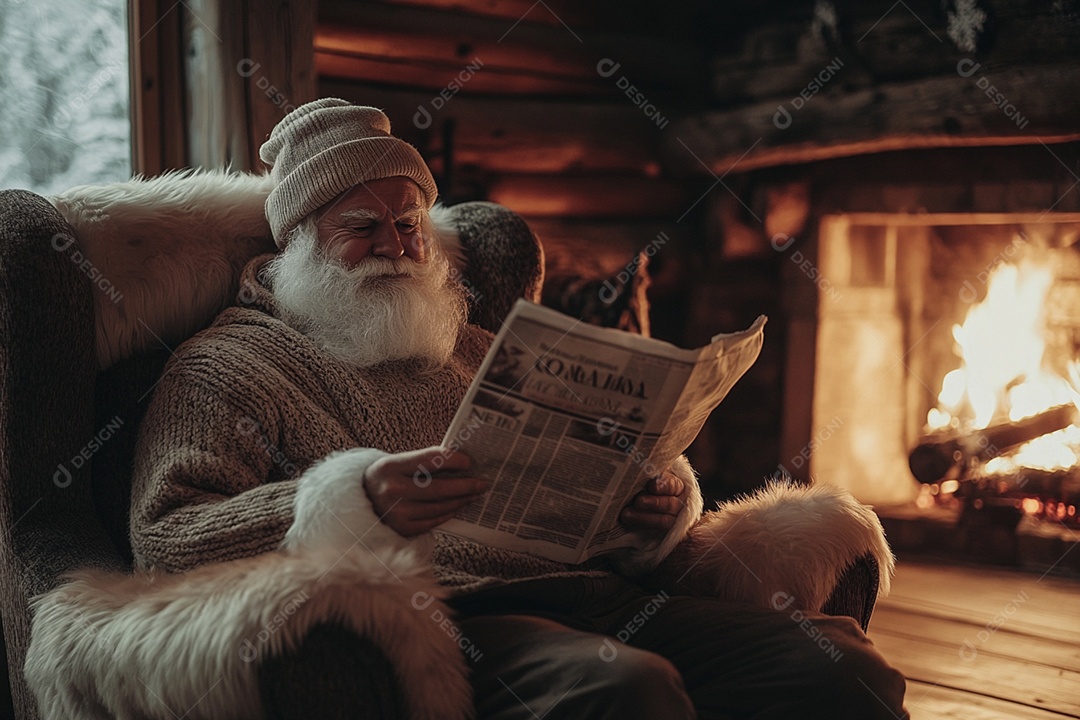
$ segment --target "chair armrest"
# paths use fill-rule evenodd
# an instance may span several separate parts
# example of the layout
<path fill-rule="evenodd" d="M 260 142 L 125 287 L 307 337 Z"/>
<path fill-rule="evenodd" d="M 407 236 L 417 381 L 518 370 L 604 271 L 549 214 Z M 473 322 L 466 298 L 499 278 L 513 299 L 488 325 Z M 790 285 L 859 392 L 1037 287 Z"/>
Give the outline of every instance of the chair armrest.
<path fill-rule="evenodd" d="M 1 191 L 0 196 L 0 346 L 0 605 L 15 707 L 28 713 L 34 706 L 20 672 L 30 635 L 29 597 L 55 586 L 64 571 L 83 566 L 116 567 L 119 558 L 93 512 L 89 464 L 79 459 L 98 429 L 94 427 L 93 400 L 95 382 L 93 292 L 90 276 L 73 253 L 78 250 L 71 229 L 45 198 L 27 191 Z"/>
<path fill-rule="evenodd" d="M 834 616 L 849 616 L 859 622 L 864 632 L 867 632 L 878 594 L 880 571 L 879 564 L 872 554 L 867 554 L 858 558 L 843 572 L 832 593 L 821 609 L 822 613 Z"/>

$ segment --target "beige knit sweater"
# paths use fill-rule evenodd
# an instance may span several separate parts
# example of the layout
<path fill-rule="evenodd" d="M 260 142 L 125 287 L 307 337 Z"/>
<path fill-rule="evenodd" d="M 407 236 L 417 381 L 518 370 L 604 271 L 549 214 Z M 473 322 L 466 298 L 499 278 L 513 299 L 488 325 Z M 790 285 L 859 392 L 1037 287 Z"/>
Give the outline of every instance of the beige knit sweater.
<path fill-rule="evenodd" d="M 276 550 L 289 533 L 304 542 L 319 542 L 320 524 L 332 529 L 348 524 L 345 547 L 355 538 L 377 552 L 382 546 L 411 544 L 377 521 L 356 475 L 376 454 L 358 447 L 398 453 L 439 443 L 492 340 L 492 334 L 472 325 L 464 326 L 449 364 L 423 374 L 414 360 L 394 361 L 371 368 L 353 367 L 321 351 L 311 340 L 286 324 L 258 273 L 271 255 L 253 259 L 243 271 L 241 305 L 225 310 L 212 325 L 183 344 L 166 367 L 141 426 L 134 468 L 130 536 L 138 568 L 173 572 Z M 440 534 L 433 558 L 437 577 L 445 584 L 474 588 L 494 581 L 584 570 L 525 555 L 496 550 Z M 683 516 L 661 552 L 634 558 L 625 567 L 654 565 L 700 516 L 700 501 Z M 297 504 L 298 490 L 306 484 L 313 501 Z M 368 506 L 350 515 L 343 507 L 350 503 Z M 319 497 L 320 485 L 333 491 Z M 336 461 L 319 462 L 334 452 Z"/>

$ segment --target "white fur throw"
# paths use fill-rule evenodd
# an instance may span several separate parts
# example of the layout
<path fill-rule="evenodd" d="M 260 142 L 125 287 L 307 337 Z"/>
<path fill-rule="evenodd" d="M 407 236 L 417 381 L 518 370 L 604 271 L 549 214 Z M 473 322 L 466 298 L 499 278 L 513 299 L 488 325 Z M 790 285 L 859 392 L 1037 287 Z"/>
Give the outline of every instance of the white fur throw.
<path fill-rule="evenodd" d="M 458 720 L 471 716 L 471 693 L 464 658 L 456 642 L 441 625 L 451 612 L 438 598 L 442 592 L 410 552 L 381 553 L 379 558 L 359 545 L 343 556 L 336 552 L 278 552 L 199 568 L 185 574 L 129 576 L 98 571 L 79 571 L 67 584 L 37 599 L 30 646 L 25 667 L 26 679 L 37 697 L 41 716 L 48 720 L 125 718 L 215 720 L 263 717 L 257 681 L 258 659 L 298 645 L 310 627 L 327 619 L 340 622 L 375 642 L 391 661 L 404 688 L 407 716 L 416 720 Z"/>
<path fill-rule="evenodd" d="M 93 271 L 98 363 L 101 370 L 137 352 L 175 346 L 203 326 L 235 298 L 240 273 L 251 256 L 275 250 L 262 206 L 271 187 L 269 176 L 221 171 L 178 171 L 147 179 L 137 178 L 126 182 L 75 187 L 49 199 L 74 230 L 78 245 Z"/>
<path fill-rule="evenodd" d="M 219 311 L 235 302 L 241 270 L 253 256 L 276 250 L 265 215 L 264 202 L 272 187 L 271 176 L 222 170 L 186 170 L 110 184 L 77 186 L 49 199 L 74 230 L 77 245 L 69 238 L 53 237 L 54 248 L 67 253 L 84 268 L 94 286 L 96 353 L 100 370 L 139 352 L 174 347 L 211 321 Z M 460 271 L 464 271 L 450 210 L 438 207 L 431 211 L 436 238 Z"/>
<path fill-rule="evenodd" d="M 809 487 L 772 482 L 750 496 L 723 504 L 717 510 L 707 513 L 660 568 L 658 579 L 677 583 L 678 589 L 728 600 L 746 602 L 765 607 L 777 607 L 777 593 L 783 593 L 784 604 L 804 610 L 821 610 L 843 572 L 858 558 L 869 552 L 880 566 L 878 595 L 887 595 L 896 561 L 887 543 L 880 521 L 869 506 L 861 504 L 848 491 L 821 482 Z"/>

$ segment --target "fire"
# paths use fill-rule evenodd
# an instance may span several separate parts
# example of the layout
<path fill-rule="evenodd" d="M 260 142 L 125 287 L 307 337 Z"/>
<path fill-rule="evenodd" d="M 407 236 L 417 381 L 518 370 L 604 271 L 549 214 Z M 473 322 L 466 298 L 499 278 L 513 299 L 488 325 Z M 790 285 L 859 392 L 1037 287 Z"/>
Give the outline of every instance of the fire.
<path fill-rule="evenodd" d="M 963 323 L 952 328 L 962 365 L 945 376 L 936 406 L 927 415 L 927 431 L 955 428 L 978 430 L 998 422 L 1015 422 L 1056 406 L 1077 402 L 1080 397 L 1080 364 L 1075 361 L 1070 365 L 1068 379 L 1048 369 L 1044 361 L 1045 341 L 1045 301 L 1053 281 L 1053 270 L 1027 262 L 1021 264 L 1002 264 L 990 276 L 985 300 L 971 307 Z M 1074 426 L 1037 438 L 1007 456 L 995 457 L 983 469 L 990 475 L 1014 473 L 1024 468 L 1051 470 L 1068 468 L 1080 462 L 1080 427 Z"/>

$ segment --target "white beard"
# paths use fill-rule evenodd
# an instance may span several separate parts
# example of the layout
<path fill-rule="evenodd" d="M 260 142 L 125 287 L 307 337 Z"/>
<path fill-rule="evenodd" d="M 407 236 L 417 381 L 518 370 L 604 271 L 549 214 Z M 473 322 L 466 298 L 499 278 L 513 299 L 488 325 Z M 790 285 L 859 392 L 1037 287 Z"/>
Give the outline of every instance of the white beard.
<path fill-rule="evenodd" d="M 265 277 L 287 322 L 308 336 L 325 351 L 344 361 L 363 367 L 370 367 L 386 361 L 415 358 L 425 361 L 429 370 L 445 364 L 452 355 L 460 329 L 468 316 L 463 288 L 451 280 L 448 259 L 438 251 L 435 243 L 425 243 L 433 251 L 427 262 L 421 264 L 409 259 L 367 258 L 350 270 L 326 257 L 318 246 L 316 226 L 309 219 L 295 229 L 285 248 L 264 269 Z"/>

